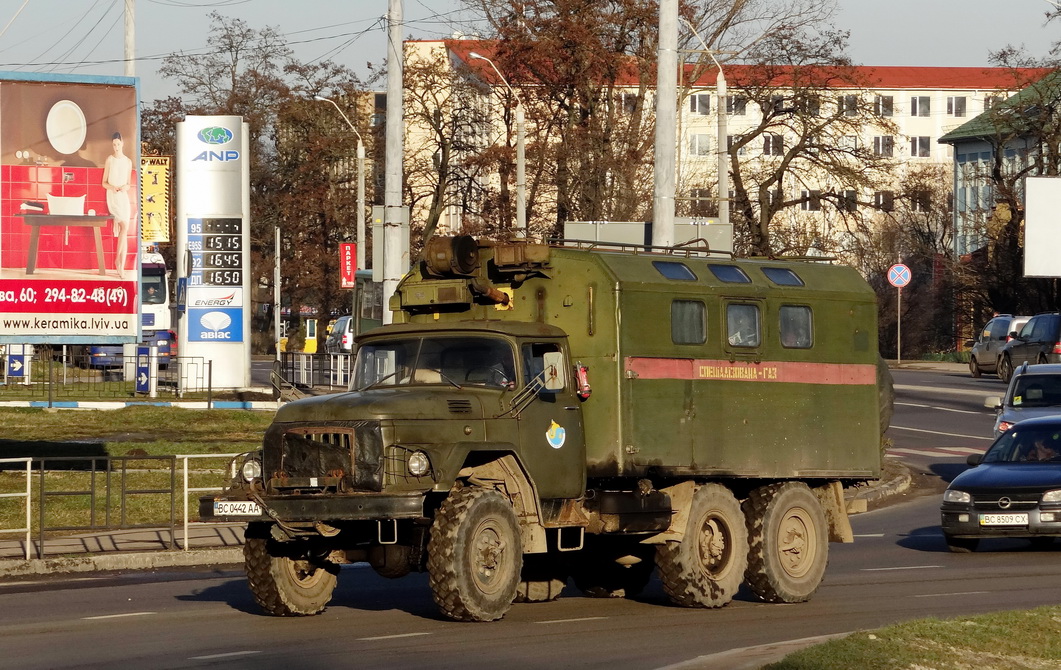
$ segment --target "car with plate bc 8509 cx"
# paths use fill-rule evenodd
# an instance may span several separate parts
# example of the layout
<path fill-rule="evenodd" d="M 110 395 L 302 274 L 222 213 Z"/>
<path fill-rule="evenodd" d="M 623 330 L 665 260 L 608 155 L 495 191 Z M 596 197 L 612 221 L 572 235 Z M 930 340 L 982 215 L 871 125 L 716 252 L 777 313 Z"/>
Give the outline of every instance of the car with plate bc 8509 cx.
<path fill-rule="evenodd" d="M 246 522 L 245 560 L 249 586 L 264 611 L 281 616 L 317 614 L 329 603 L 342 564 L 364 562 L 388 578 L 424 570 L 435 601 L 445 617 L 483 622 L 502 618 L 514 603 L 553 601 L 569 581 L 590 597 L 634 596 L 657 570 L 667 596 L 682 607 L 726 606 L 743 583 L 765 602 L 798 602 L 810 599 L 825 575 L 829 541 L 853 541 L 842 487 L 880 477 L 882 435 L 891 413 L 891 377 L 878 356 L 875 294 L 855 270 L 823 262 L 740 260 L 702 248 L 651 249 L 578 243 L 489 242 L 463 237 L 433 237 L 390 301 L 395 322 L 358 337 L 350 391 L 294 401 L 280 407 L 259 451 L 242 456 L 238 475 L 222 493 L 200 499 L 203 520 Z"/>

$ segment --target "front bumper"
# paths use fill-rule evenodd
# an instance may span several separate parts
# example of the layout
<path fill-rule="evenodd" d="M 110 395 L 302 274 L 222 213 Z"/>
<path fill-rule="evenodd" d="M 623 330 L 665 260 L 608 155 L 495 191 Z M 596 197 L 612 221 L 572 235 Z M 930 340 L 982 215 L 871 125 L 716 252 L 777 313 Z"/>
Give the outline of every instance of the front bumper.
<path fill-rule="evenodd" d="M 249 522 L 278 520 L 288 522 L 343 521 L 421 518 L 425 516 L 424 504 L 425 494 L 415 492 L 399 494 L 366 493 L 362 494 L 320 495 L 263 496 L 261 500 L 267 509 L 259 516 L 237 515 L 222 516 L 215 514 L 214 501 L 245 501 L 247 497 L 218 495 L 201 497 L 199 503 L 199 517 L 204 522 Z"/>
<path fill-rule="evenodd" d="M 980 523 L 981 513 L 970 508 L 948 507 L 941 509 L 941 527 L 944 534 L 953 537 L 975 538 L 992 537 L 1030 537 L 1053 536 L 1061 537 L 1061 509 L 1055 508 L 1046 509 L 1034 508 L 1022 510 L 1021 514 L 1028 514 L 1027 524 L 1013 525 L 984 525 Z"/>

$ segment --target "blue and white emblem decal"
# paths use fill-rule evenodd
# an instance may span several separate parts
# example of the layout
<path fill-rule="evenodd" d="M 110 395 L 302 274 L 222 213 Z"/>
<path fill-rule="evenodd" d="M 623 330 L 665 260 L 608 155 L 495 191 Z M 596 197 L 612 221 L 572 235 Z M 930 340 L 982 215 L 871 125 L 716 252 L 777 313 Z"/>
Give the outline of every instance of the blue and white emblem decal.
<path fill-rule="evenodd" d="M 551 424 L 546 433 L 546 437 L 549 444 L 552 448 L 557 449 L 561 448 L 564 444 L 566 439 L 566 430 L 555 421 L 551 421 Z"/>

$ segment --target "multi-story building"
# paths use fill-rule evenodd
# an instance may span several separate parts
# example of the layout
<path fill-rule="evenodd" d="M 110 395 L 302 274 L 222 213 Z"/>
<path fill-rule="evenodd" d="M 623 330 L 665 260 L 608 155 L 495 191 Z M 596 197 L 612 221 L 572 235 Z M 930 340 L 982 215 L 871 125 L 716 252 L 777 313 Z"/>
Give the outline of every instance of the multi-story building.
<path fill-rule="evenodd" d="M 898 191 L 902 175 L 913 167 L 949 166 L 953 160 L 952 147 L 939 144 L 938 139 L 1042 75 L 1045 71 L 999 68 L 858 66 L 844 69 L 844 76 L 822 76 L 814 90 L 796 88 L 794 70 L 781 70 L 771 75 L 772 94 L 766 96 L 761 85 L 753 92 L 743 83 L 756 81 L 758 65 L 723 65 L 730 90 L 722 102 L 715 89 L 716 69 L 697 70 L 694 65 L 685 65 L 679 105 L 676 209 L 681 216 L 711 217 L 717 214 L 718 114 L 724 112 L 728 128 L 727 149 L 736 153 L 742 170 L 781 161 L 798 142 L 806 151 L 795 158 L 810 167 L 796 178 L 783 180 L 776 196 L 788 204 L 774 220 L 781 225 L 812 228 L 816 235 L 835 235 L 840 229 L 834 225 L 838 219 L 889 210 L 897 197 L 912 197 Z M 511 122 L 502 100 L 508 88 L 486 60 L 472 57 L 470 53 L 493 54 L 493 43 L 468 40 L 406 43 L 406 59 L 441 53 L 454 71 L 475 79 L 483 91 L 479 104 L 489 106 L 495 129 L 480 136 L 480 141 L 512 143 Z M 793 123 L 764 124 L 766 117 L 780 109 L 792 116 L 839 120 L 807 135 L 799 135 Z M 817 142 L 823 152 L 848 147 L 849 166 L 840 174 L 815 163 L 815 149 L 804 146 Z M 876 181 L 859 178 L 845 184 L 842 173 L 863 177 L 869 163 L 858 165 L 863 157 L 882 173 Z M 485 190 L 502 188 L 498 173 L 476 175 Z M 546 202 L 535 209 L 538 216 L 549 215 L 548 202 L 556 198 L 539 189 L 537 196 Z M 640 85 L 633 71 L 623 96 L 636 95 Z M 654 109 L 651 89 L 640 101 L 640 109 Z M 408 161 L 410 147 L 430 147 L 430 143 L 406 140 Z M 618 107 L 635 108 L 624 97 Z M 418 132 L 407 120 L 406 134 Z M 913 208 L 926 205 L 913 196 Z M 528 127 L 534 128 L 534 119 L 528 115 Z M 410 180 L 409 187 L 415 191 L 419 187 Z M 650 190 L 643 197 L 651 203 Z"/>

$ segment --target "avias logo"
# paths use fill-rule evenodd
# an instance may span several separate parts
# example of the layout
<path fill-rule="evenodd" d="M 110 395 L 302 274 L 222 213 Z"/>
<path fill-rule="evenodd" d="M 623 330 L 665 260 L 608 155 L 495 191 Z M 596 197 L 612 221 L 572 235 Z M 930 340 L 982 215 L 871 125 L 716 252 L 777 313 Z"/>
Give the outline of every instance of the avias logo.
<path fill-rule="evenodd" d="M 218 307 L 231 306 L 234 302 L 236 291 L 226 296 L 216 298 L 206 299 L 196 298 L 191 306 L 196 307 L 208 307 L 213 306 Z"/>
<path fill-rule="evenodd" d="M 211 145 L 221 145 L 232 141 L 234 136 L 232 131 L 226 128 L 218 126 L 202 128 L 197 134 L 197 138 L 203 143 Z M 194 157 L 191 161 L 212 162 L 226 162 L 238 160 L 240 156 L 240 151 L 230 149 L 228 150 L 211 150 L 203 151 Z"/>
<path fill-rule="evenodd" d="M 200 319 L 200 323 L 203 329 L 201 333 L 201 338 L 205 340 L 223 340 L 232 338 L 232 332 L 226 330 L 232 323 L 232 319 L 225 312 L 214 311 L 205 313 Z"/>

